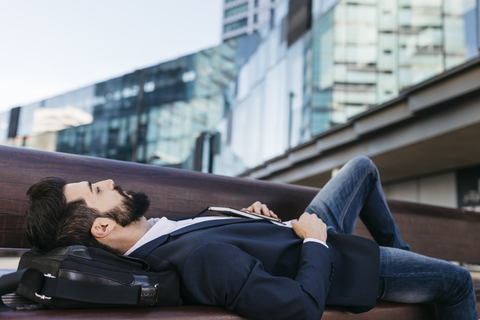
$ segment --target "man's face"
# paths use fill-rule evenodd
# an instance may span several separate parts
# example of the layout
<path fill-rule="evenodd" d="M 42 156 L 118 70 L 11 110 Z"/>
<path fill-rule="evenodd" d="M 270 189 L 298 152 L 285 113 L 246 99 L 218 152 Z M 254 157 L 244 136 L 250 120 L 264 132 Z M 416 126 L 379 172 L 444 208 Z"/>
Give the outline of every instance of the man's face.
<path fill-rule="evenodd" d="M 123 204 L 124 197 L 115 189 L 115 185 L 113 180 L 109 179 L 109 180 L 100 181 L 92 184 L 91 182 L 87 181 L 67 184 L 64 189 L 67 203 L 82 199 L 86 202 L 87 206 L 93 208 L 102 213 L 109 211 Z"/>
<path fill-rule="evenodd" d="M 94 183 L 86 181 L 68 184 L 65 186 L 64 191 L 67 203 L 78 200 L 84 200 L 87 206 L 97 210 L 101 216 L 111 218 L 121 225 L 125 226 L 140 219 L 148 209 L 150 202 L 147 195 L 143 193 L 137 193 L 130 191 L 125 193 L 119 186 L 115 186 L 114 180 L 110 179 Z"/>

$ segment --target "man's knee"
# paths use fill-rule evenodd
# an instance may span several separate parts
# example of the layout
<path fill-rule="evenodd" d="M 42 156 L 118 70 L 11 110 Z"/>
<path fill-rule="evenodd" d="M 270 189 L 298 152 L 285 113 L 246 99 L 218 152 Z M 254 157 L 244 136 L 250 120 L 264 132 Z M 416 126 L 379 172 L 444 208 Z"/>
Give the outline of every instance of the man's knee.
<path fill-rule="evenodd" d="M 469 271 L 466 269 L 462 267 L 458 267 L 462 270 L 460 272 L 459 270 L 460 276 L 460 281 L 463 285 L 467 291 L 469 291 L 473 290 L 473 280 Z"/>
<path fill-rule="evenodd" d="M 356 168 L 359 169 L 369 170 L 371 167 L 375 167 L 371 159 L 365 156 L 357 156 L 355 157 L 349 161 L 349 165 L 350 164 Z"/>
<path fill-rule="evenodd" d="M 466 298 L 474 292 L 473 285 L 473 281 L 469 271 L 462 267 L 456 266 L 456 274 L 455 281 L 451 282 L 452 287 L 447 289 L 447 292 L 451 295 L 450 299 L 450 303 L 454 304 Z"/>

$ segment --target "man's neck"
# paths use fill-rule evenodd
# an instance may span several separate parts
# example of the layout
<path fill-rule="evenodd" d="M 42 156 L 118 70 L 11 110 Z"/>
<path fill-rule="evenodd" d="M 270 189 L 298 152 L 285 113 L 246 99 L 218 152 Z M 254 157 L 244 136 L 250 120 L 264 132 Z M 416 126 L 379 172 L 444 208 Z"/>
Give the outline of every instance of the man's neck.
<path fill-rule="evenodd" d="M 152 226 L 144 216 L 137 222 L 135 222 L 125 227 L 117 225 L 115 229 L 114 234 L 108 239 L 106 244 L 119 250 L 123 254 L 126 252 L 148 232 Z"/>

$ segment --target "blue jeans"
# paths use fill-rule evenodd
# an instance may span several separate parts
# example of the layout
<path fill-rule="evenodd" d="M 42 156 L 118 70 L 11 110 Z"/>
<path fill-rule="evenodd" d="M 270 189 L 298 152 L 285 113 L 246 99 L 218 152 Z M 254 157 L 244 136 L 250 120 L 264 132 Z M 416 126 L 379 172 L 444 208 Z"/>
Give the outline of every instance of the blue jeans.
<path fill-rule="evenodd" d="M 477 320 L 478 316 L 472 279 L 468 271 L 464 268 L 445 261 L 424 256 L 410 252 L 410 247 L 402 239 L 398 228 L 391 214 L 382 191 L 378 170 L 370 159 L 363 157 L 356 157 L 347 163 L 322 189 L 307 207 L 306 212 L 317 214 L 328 226 L 328 232 L 335 232 L 349 234 L 353 232 L 358 215 L 380 247 L 380 277 L 378 295 L 378 299 L 397 302 L 412 303 L 432 302 L 436 304 L 438 319 L 463 320 Z"/>

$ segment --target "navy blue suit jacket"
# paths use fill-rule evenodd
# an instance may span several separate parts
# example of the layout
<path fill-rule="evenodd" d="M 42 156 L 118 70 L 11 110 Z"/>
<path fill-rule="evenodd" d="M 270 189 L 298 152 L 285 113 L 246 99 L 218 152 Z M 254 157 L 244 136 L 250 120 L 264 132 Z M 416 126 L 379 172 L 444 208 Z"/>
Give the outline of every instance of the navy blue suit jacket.
<path fill-rule="evenodd" d="M 336 234 L 329 234 L 327 242 L 330 248 L 314 242 L 303 243 L 302 239 L 298 238 L 292 229 L 274 225 L 264 220 L 236 219 L 225 219 L 198 223 L 153 240 L 134 251 L 131 256 L 145 259 L 150 265 L 153 271 L 176 269 L 181 279 L 180 288 L 183 301 L 188 304 L 222 305 L 229 309 L 237 311 L 243 316 L 253 319 L 320 319 L 326 303 L 351 312 L 362 312 L 371 309 L 374 305 L 377 297 L 379 273 L 379 248 L 373 241 L 356 236 Z"/>

